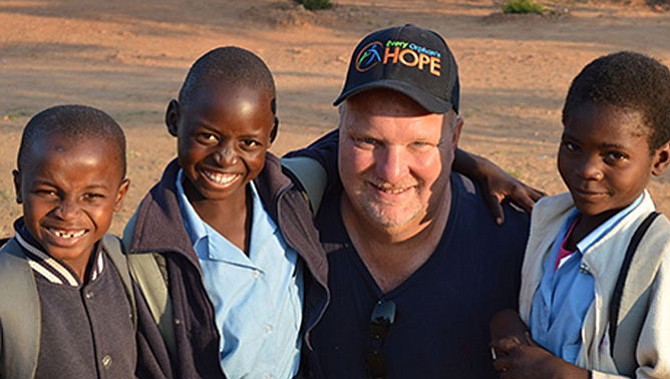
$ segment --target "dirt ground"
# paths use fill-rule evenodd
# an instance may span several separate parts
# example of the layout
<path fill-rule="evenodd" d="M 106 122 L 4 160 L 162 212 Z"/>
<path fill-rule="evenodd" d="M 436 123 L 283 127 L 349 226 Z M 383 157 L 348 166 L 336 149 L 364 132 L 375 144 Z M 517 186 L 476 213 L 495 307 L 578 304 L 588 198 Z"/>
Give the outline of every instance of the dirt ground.
<path fill-rule="evenodd" d="M 565 190 L 555 168 L 555 154 L 561 129 L 560 110 L 569 82 L 587 62 L 601 55 L 618 50 L 632 50 L 647 53 L 670 65 L 670 12 L 641 5 L 595 2 L 565 2 L 550 5 L 557 11 L 551 16 L 501 16 L 497 2 L 484 0 L 461 1 L 449 0 L 416 1 L 396 0 L 335 0 L 336 8 L 314 14 L 294 5 L 290 0 L 166 0 L 160 1 L 108 0 L 68 0 L 22 1 L 0 0 L 0 229 L 0 236 L 11 234 L 11 223 L 19 214 L 11 181 L 21 129 L 32 115 L 45 107 L 65 103 L 83 103 L 106 110 L 122 124 L 128 136 L 129 174 L 133 184 L 123 209 L 117 216 L 112 230 L 118 234 L 145 192 L 158 180 L 163 168 L 175 154 L 175 143 L 163 126 L 164 108 L 175 95 L 191 63 L 204 52 L 221 45 L 238 45 L 256 52 L 268 63 L 277 78 L 280 134 L 272 150 L 278 155 L 306 143 L 336 126 L 336 110 L 330 105 L 342 86 L 349 57 L 357 41 L 370 31 L 395 24 L 412 23 L 437 30 L 447 39 L 459 62 L 462 90 L 461 109 L 466 121 L 461 147 L 489 158 L 519 178 L 552 194 Z M 654 181 L 650 187 L 660 209 L 670 213 L 669 174 Z"/>

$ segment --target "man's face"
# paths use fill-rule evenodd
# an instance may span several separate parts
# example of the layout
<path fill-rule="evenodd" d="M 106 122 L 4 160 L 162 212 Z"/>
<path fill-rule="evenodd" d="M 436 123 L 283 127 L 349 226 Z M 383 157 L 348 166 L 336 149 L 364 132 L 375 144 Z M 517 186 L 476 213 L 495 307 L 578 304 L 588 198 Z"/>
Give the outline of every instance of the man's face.
<path fill-rule="evenodd" d="M 29 232 L 49 255 L 63 261 L 75 270 L 84 269 L 95 244 L 103 237 L 110 227 L 114 213 L 120 209 L 122 200 L 128 188 L 128 181 L 123 179 L 121 163 L 114 158 L 117 154 L 111 143 L 94 139 L 73 142 L 65 137 L 50 136 L 42 141 L 34 142 L 21 170 L 14 171 L 15 188 L 19 202 L 23 204 L 24 223 Z"/>
<path fill-rule="evenodd" d="M 351 208 L 359 221 L 372 228 L 394 236 L 412 236 L 419 232 L 434 218 L 436 210 L 446 202 L 450 201 L 449 178 L 462 123 L 451 113 L 445 115 L 429 113 L 408 97 L 389 90 L 372 90 L 353 96 L 342 106 L 340 116 L 339 173 Z"/>

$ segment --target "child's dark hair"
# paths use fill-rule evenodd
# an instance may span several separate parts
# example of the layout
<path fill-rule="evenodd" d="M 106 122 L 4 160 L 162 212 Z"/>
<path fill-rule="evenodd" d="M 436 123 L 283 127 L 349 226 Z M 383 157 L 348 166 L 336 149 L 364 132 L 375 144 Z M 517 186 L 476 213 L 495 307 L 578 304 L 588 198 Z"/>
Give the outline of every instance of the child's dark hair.
<path fill-rule="evenodd" d="M 640 112 L 644 123 L 650 128 L 649 146 L 652 153 L 670 139 L 670 69 L 655 59 L 639 53 L 625 51 L 604 56 L 597 59 L 588 64 L 574 79 L 568 92 L 563 111 L 562 119 L 564 124 L 575 109 L 581 105 L 587 103 L 598 105 L 608 105 L 627 110 Z"/>
<path fill-rule="evenodd" d="M 191 67 L 180 90 L 178 100 L 181 105 L 187 104 L 202 85 L 213 83 L 223 83 L 227 85 L 262 89 L 272 96 L 270 105 L 272 113 L 276 116 L 276 93 L 274 80 L 271 72 L 267 65 L 255 54 L 245 49 L 233 46 L 215 48 L 199 58 Z M 277 132 L 277 119 L 275 116 L 275 125 L 270 139 L 274 140 Z"/>
<path fill-rule="evenodd" d="M 255 54 L 245 49 L 233 46 L 227 46 L 214 49 L 197 59 L 190 69 L 180 90 L 178 100 L 180 104 L 184 105 L 188 103 L 201 86 L 211 83 L 223 83 L 233 86 L 240 86 L 263 89 L 271 95 L 271 112 L 276 116 L 276 93 L 274 80 L 271 71 L 263 61 Z M 271 138 L 273 141 L 277 131 L 276 124 L 272 132 Z M 274 123 L 277 124 L 277 118 Z"/>
<path fill-rule="evenodd" d="M 114 149 L 116 157 L 110 157 L 110 162 L 117 162 L 121 165 L 122 177 L 126 176 L 126 141 L 123 131 L 117 122 L 105 112 L 92 107 L 81 105 L 60 105 L 43 110 L 31 118 L 23 130 L 17 160 L 18 169 L 21 170 L 25 164 L 25 160 L 29 158 L 32 145 L 53 135 L 61 136 L 76 142 L 92 139 L 103 140 L 107 141 Z"/>

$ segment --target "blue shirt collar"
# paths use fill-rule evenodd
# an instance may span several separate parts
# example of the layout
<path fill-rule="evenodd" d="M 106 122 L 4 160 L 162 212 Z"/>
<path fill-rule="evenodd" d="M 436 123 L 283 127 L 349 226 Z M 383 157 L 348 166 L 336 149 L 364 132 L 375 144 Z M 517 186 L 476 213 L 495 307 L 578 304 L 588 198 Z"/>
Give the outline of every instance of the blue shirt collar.
<path fill-rule="evenodd" d="M 180 169 L 177 174 L 176 185 L 178 202 L 186 230 L 197 254 L 202 259 L 224 260 L 239 264 L 248 265 L 250 262 L 238 248 L 201 219 L 186 196 L 183 185 L 183 169 Z M 275 238 L 276 225 L 266 213 L 259 195 L 252 180 L 249 184 L 251 190 L 252 216 L 252 230 L 253 237 L 250 242 L 249 253 L 249 258 L 253 261 L 263 248 L 263 244 L 269 239 Z M 235 254 L 235 250 L 242 255 Z"/>
<path fill-rule="evenodd" d="M 180 210 L 184 221 L 184 225 L 193 245 L 194 245 L 201 239 L 207 238 L 208 233 L 205 222 L 200 217 L 195 210 L 186 196 L 182 182 L 183 180 L 183 169 L 180 168 L 177 174 L 176 182 L 177 196 Z"/>
<path fill-rule="evenodd" d="M 635 200 L 635 201 L 625 208 L 618 212 L 603 223 L 576 244 L 577 249 L 582 255 L 605 235 L 615 227 L 628 215 L 641 204 L 644 198 L 649 195 L 646 190 Z M 578 210 L 574 208 L 564 225 L 567 230 L 574 220 L 580 214 Z"/>

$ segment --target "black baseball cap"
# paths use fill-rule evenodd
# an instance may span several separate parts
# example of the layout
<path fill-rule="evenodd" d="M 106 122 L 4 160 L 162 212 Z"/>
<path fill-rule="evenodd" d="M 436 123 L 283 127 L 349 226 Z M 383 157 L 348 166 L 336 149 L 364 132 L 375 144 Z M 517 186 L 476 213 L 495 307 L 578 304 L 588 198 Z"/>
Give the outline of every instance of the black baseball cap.
<path fill-rule="evenodd" d="M 352 55 L 345 84 L 341 94 L 334 102 L 335 107 L 351 96 L 366 90 L 380 88 L 395 90 L 411 98 L 431 113 L 445 113 L 453 109 L 458 113 L 460 90 L 457 65 L 454 56 L 443 38 L 435 32 L 408 24 L 376 31 L 365 37 L 358 45 Z"/>

